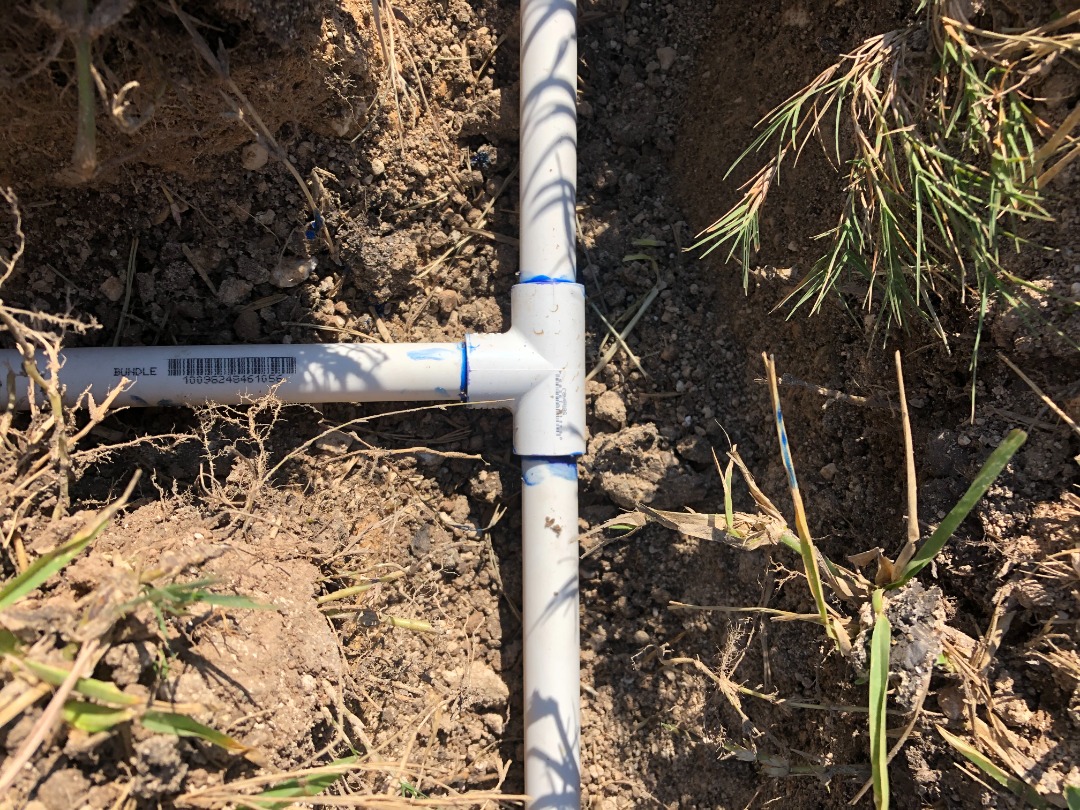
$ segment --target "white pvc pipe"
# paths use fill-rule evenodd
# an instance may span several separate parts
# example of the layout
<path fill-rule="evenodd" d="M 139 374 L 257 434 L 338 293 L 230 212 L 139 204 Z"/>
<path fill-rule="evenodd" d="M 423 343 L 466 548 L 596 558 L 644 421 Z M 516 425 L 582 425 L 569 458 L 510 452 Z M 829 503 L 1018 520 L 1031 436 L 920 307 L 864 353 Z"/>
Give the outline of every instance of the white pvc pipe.
<path fill-rule="evenodd" d="M 522 478 L 523 588 L 525 731 L 525 782 L 531 810 L 577 810 L 580 806 L 580 715 L 577 467 L 572 460 L 523 459 Z"/>
<path fill-rule="evenodd" d="M 574 0 L 521 0 L 521 34 L 520 233 L 520 275 L 522 283 L 542 279 L 576 282 L 576 174 L 577 154 L 576 101 L 577 65 L 576 10 Z"/>
<path fill-rule="evenodd" d="M 522 456 L 569 457 L 583 454 L 585 450 L 585 373 L 583 352 L 585 329 L 584 289 L 580 284 L 533 282 L 514 285 L 511 291 L 511 329 L 505 333 L 490 335 L 468 334 L 466 340 L 469 402 L 479 406 L 508 407 L 515 413 L 513 443 L 515 453 Z"/>
<path fill-rule="evenodd" d="M 575 435 L 562 437 L 557 450 L 527 450 L 538 458 L 523 458 L 523 530 L 525 738 L 525 786 L 529 810 L 578 810 L 580 806 L 580 712 L 577 513 L 577 472 L 573 457 L 584 453 L 584 290 L 571 297 L 567 288 L 576 287 L 576 97 L 577 75 L 576 9 L 574 0 L 521 0 L 520 275 L 521 288 L 563 288 L 566 293 L 538 295 L 513 318 L 514 327 L 545 342 L 551 330 L 560 330 L 554 355 L 566 386 L 567 413 L 583 416 L 571 424 Z M 517 418 L 538 402 L 524 397 L 515 413 L 515 444 L 519 444 L 519 432 L 531 432 L 531 421 Z M 552 389 L 536 388 L 538 395 L 558 410 L 558 397 Z"/>
<path fill-rule="evenodd" d="M 62 364 L 60 375 L 66 403 L 72 404 L 88 390 L 99 404 L 125 376 L 132 382 L 115 400 L 115 406 L 160 406 L 247 402 L 267 394 L 275 385 L 277 398 L 289 403 L 320 403 L 346 401 L 462 400 L 466 379 L 463 343 L 418 343 L 414 344 L 340 344 L 153 347 L 67 349 L 61 354 Z M 16 408 L 27 407 L 27 380 L 20 355 L 13 350 L 0 351 L 0 409 L 10 400 L 9 372 L 14 374 Z M 44 358 L 38 357 L 39 368 L 44 365 Z"/>

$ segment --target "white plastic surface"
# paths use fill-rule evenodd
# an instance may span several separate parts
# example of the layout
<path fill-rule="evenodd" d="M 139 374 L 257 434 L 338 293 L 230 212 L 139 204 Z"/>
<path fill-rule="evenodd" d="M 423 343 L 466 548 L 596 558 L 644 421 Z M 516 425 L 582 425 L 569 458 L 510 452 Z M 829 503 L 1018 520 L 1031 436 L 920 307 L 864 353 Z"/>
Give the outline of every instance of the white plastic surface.
<path fill-rule="evenodd" d="M 576 255 L 575 251 L 577 144 L 576 111 L 577 62 L 576 11 L 574 0 L 521 0 L 520 199 L 520 278 L 524 283 L 535 278 L 576 282 Z"/>
<path fill-rule="evenodd" d="M 511 329 L 503 334 L 466 336 L 469 403 L 481 407 L 509 407 L 514 413 L 513 445 L 516 453 L 523 456 L 568 457 L 585 453 L 585 428 L 584 287 L 571 283 L 527 283 L 515 285 L 511 292 Z"/>
<path fill-rule="evenodd" d="M 512 291 L 512 325 L 506 345 L 522 339 L 550 364 L 550 374 L 515 399 L 514 442 L 516 452 L 525 456 L 575 456 L 585 452 L 584 291 L 576 283 L 576 101 L 577 73 L 576 8 L 574 0 L 521 0 L 520 266 L 520 283 Z M 523 458 L 523 546 L 525 690 L 525 786 L 529 810 L 580 810 L 580 717 L 577 510 L 577 468 L 570 459 Z M 470 386 L 474 377 L 473 353 L 470 349 Z M 470 388 L 470 402 L 480 398 L 479 392 Z"/>
<path fill-rule="evenodd" d="M 285 402 L 308 403 L 355 401 L 460 400 L 464 381 L 464 355 L 461 343 L 429 343 L 425 344 L 339 344 L 154 347 L 70 349 L 64 352 L 60 379 L 65 388 L 65 401 L 71 405 L 88 388 L 98 403 L 126 376 L 133 382 L 117 399 L 115 405 L 160 406 L 213 402 L 230 404 L 261 397 L 277 384 L 277 396 Z M 16 373 L 16 408 L 27 407 L 27 382 L 20 355 L 12 350 L 0 350 L 0 404 L 8 401 L 8 370 Z"/>
<path fill-rule="evenodd" d="M 578 542 L 578 487 L 576 463 L 523 458 L 522 477 L 523 587 L 525 738 L 525 782 L 531 810 L 577 810 L 580 806 L 580 712 Z"/>

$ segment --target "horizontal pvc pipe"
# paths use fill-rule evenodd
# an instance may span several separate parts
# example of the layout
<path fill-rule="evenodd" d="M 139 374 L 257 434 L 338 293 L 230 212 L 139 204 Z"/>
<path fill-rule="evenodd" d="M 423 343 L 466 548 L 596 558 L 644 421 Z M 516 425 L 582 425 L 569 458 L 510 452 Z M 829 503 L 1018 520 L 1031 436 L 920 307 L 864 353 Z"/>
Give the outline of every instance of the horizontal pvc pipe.
<path fill-rule="evenodd" d="M 522 459 L 523 602 L 525 719 L 525 780 L 530 810 L 577 810 L 580 806 L 580 714 L 577 466 L 572 460 Z"/>
<path fill-rule="evenodd" d="M 340 344 L 153 347 L 68 349 L 61 354 L 62 366 L 59 376 L 67 405 L 73 404 L 88 389 L 98 403 L 126 376 L 132 383 L 116 398 L 115 406 L 163 406 L 211 402 L 233 404 L 261 397 L 273 389 L 280 400 L 292 403 L 320 403 L 346 401 L 371 401 L 462 400 L 466 378 L 463 343 L 414 343 L 410 344 Z M 9 402 L 9 373 L 14 373 L 16 408 L 27 408 L 27 381 L 20 354 L 10 349 L 0 351 L 0 409 Z"/>
<path fill-rule="evenodd" d="M 576 281 L 576 177 L 577 155 L 576 100 L 577 72 L 576 8 L 573 0 L 523 0 L 521 4 L 520 211 L 520 276 L 521 282 L 546 281 Z"/>

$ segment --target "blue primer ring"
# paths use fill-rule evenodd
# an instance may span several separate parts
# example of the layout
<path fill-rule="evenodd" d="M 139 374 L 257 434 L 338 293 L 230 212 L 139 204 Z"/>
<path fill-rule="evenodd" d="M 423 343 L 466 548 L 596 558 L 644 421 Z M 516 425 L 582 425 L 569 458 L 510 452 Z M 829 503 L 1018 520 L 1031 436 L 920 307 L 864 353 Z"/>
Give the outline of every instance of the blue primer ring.
<path fill-rule="evenodd" d="M 442 361 L 451 359 L 453 354 L 453 350 L 441 348 L 430 348 L 428 349 L 422 349 L 412 350 L 407 353 L 407 356 L 414 361 Z"/>
<path fill-rule="evenodd" d="M 578 478 L 578 474 L 576 461 L 562 457 L 547 458 L 543 457 L 526 457 L 532 460 L 541 461 L 544 466 L 522 472 L 522 480 L 525 486 L 533 486 L 553 477 L 576 482 Z"/>
<path fill-rule="evenodd" d="M 461 342 L 462 357 L 461 370 L 460 390 L 459 397 L 461 402 L 468 402 L 468 351 L 467 338 Z"/>
<path fill-rule="evenodd" d="M 537 275 L 527 278 L 523 278 L 521 283 L 526 283 L 561 284 L 565 283 L 572 284 L 578 283 L 574 280 L 562 278 L 558 278 L 545 275 Z"/>

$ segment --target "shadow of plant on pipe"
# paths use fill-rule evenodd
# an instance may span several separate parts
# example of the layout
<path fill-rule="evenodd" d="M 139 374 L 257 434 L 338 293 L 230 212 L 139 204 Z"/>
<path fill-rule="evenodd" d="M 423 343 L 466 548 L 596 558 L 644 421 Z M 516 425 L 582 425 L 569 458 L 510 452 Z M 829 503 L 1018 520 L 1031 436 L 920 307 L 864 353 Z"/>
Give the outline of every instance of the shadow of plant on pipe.
<path fill-rule="evenodd" d="M 543 792 L 530 794 L 534 799 L 529 805 L 530 810 L 563 810 L 568 807 L 578 807 L 580 802 L 580 776 L 579 763 L 573 753 L 579 749 L 580 742 L 576 725 L 573 735 L 560 714 L 560 707 L 565 708 L 559 700 L 543 696 L 537 690 L 527 695 L 526 733 L 528 737 L 530 727 L 545 725 L 549 734 L 552 724 L 566 756 L 556 759 L 542 750 L 526 748 L 526 773 L 536 772 L 540 774 L 531 790 Z"/>
<path fill-rule="evenodd" d="M 65 388 L 65 400 L 70 406 L 89 389 L 99 401 L 123 376 L 133 380 L 132 385 L 118 396 L 113 406 L 148 406 L 195 405 L 210 401 L 225 404 L 236 404 L 274 393 L 284 403 L 316 403 L 340 401 L 460 401 L 465 380 L 463 343 L 430 344 L 336 344 L 94 348 L 72 349 L 60 353 L 63 364 L 59 377 Z M 27 408 L 28 381 L 16 351 L 0 351 L 0 401 L 7 401 L 6 370 L 14 371 L 16 408 Z"/>
<path fill-rule="evenodd" d="M 576 178 L 577 156 L 576 105 L 577 56 L 575 3 L 565 0 L 526 0 L 521 7 L 521 107 L 520 262 L 522 283 L 542 277 L 551 280 L 576 281 Z"/>

